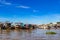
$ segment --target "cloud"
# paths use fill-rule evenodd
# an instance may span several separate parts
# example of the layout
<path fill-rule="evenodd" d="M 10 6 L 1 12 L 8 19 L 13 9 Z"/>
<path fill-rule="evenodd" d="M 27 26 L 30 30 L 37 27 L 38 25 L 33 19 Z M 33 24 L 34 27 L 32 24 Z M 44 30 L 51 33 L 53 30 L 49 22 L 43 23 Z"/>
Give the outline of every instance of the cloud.
<path fill-rule="evenodd" d="M 31 7 L 28 6 L 16 6 L 16 7 L 20 8 L 24 8 L 27 9 Z"/>
<path fill-rule="evenodd" d="M 37 10 L 33 10 L 33 12 L 40 12 Z"/>
<path fill-rule="evenodd" d="M 8 2 L 5 0 L 0 0 L 0 3 L 6 5 L 11 5 L 13 3 Z"/>
<path fill-rule="evenodd" d="M 13 3 L 5 2 L 7 3 L 3 3 L 6 5 L 11 5 Z"/>

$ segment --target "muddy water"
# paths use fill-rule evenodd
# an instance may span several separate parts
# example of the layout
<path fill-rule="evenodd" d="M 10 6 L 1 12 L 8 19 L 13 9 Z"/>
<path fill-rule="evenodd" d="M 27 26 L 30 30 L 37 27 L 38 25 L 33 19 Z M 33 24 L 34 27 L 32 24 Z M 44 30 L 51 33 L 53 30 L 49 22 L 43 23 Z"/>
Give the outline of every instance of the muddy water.
<path fill-rule="evenodd" d="M 39 29 L 35 29 L 33 30 L 0 30 L 0 40 L 60 40 L 60 29 L 56 29 L 55 31 L 55 29 L 51 29 L 50 31 L 53 31 L 57 33 L 56 35 L 47 35 L 45 34 L 47 30 L 48 32 L 49 30 Z"/>

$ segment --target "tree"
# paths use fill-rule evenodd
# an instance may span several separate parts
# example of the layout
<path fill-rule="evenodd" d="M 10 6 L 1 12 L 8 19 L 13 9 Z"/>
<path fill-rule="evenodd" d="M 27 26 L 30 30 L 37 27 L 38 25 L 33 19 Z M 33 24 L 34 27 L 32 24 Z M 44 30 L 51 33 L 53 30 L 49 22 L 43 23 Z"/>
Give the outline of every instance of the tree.
<path fill-rule="evenodd" d="M 60 24 L 60 22 L 57 22 L 57 24 Z"/>
<path fill-rule="evenodd" d="M 0 22 L 0 29 L 2 29 L 4 24 Z"/>
<path fill-rule="evenodd" d="M 11 24 L 13 24 L 8 21 L 5 22 L 5 27 L 7 28 L 11 27 Z"/>

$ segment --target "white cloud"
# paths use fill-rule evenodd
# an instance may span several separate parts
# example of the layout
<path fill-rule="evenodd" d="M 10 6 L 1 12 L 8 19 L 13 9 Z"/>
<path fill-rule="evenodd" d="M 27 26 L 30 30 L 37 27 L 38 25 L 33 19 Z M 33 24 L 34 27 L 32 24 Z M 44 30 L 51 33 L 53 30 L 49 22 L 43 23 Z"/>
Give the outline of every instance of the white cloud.
<path fill-rule="evenodd" d="M 37 10 L 33 10 L 33 12 L 40 12 Z"/>
<path fill-rule="evenodd" d="M 31 7 L 28 6 L 16 6 L 16 7 L 20 8 L 24 8 L 27 9 Z"/>
<path fill-rule="evenodd" d="M 11 3 L 7 2 L 3 4 L 7 5 L 11 5 Z"/>
<path fill-rule="evenodd" d="M 0 3 L 6 5 L 11 5 L 13 3 L 8 2 L 5 0 L 0 0 Z"/>

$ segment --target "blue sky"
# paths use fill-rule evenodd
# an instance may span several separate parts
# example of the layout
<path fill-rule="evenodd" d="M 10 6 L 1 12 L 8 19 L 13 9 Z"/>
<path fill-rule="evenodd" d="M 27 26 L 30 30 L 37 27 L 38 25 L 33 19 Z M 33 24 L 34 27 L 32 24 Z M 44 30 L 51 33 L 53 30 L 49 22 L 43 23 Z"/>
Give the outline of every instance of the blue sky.
<path fill-rule="evenodd" d="M 46 24 L 47 23 L 60 21 L 60 0 L 0 0 L 0 21 L 4 22 L 5 21 L 18 22 L 28 23 L 35 24 Z"/>

